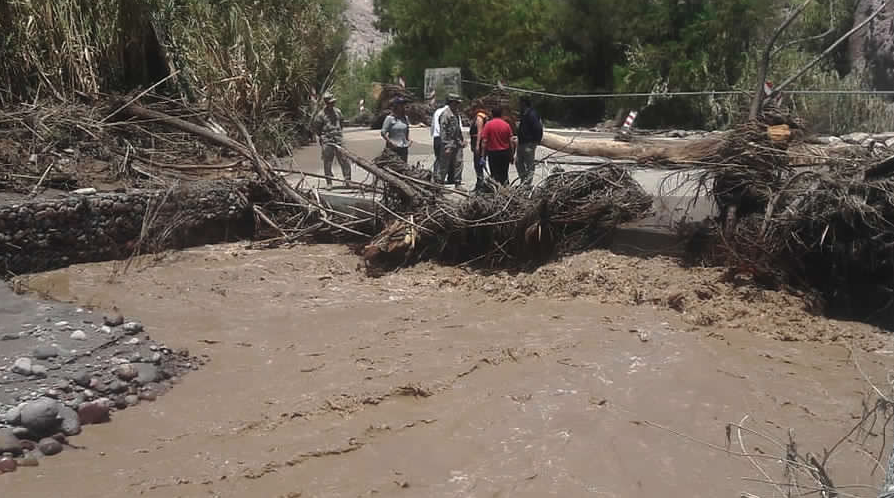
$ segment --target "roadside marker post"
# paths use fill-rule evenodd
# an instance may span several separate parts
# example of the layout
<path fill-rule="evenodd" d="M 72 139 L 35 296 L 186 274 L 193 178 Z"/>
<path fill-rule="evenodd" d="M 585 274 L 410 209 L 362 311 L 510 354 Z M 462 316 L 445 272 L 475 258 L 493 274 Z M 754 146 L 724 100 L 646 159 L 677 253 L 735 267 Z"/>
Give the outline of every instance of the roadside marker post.
<path fill-rule="evenodd" d="M 637 116 L 638 116 L 638 111 L 635 110 L 631 110 L 628 115 L 620 131 L 615 137 L 616 140 L 623 141 L 630 141 L 632 138 L 631 134 L 633 125 Z"/>

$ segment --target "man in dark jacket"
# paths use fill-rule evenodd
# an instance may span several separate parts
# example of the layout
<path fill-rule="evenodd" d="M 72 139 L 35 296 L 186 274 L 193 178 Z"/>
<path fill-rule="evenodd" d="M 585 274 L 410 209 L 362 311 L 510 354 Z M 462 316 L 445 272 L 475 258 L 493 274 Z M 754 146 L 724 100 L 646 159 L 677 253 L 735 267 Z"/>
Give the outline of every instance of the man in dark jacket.
<path fill-rule="evenodd" d="M 518 142 L 516 164 L 517 173 L 522 184 L 529 186 L 532 184 L 535 168 L 535 163 L 536 149 L 542 140 L 543 132 L 543 127 L 539 116 L 533 107 L 530 98 L 526 96 L 520 97 L 521 111 L 521 117 L 518 129 Z"/>

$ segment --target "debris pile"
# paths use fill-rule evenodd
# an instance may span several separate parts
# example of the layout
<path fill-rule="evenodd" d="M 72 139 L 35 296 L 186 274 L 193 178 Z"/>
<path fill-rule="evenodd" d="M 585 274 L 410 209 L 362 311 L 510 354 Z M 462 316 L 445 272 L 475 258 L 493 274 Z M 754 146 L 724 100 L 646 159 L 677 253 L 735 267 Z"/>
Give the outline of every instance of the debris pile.
<path fill-rule="evenodd" d="M 572 172 L 555 172 L 540 186 L 530 191 L 522 188 L 492 186 L 493 194 L 470 196 L 453 192 L 432 184 L 427 187 L 425 196 L 400 198 L 404 203 L 392 206 L 390 217 L 386 217 L 386 227 L 364 248 L 363 255 L 369 268 L 386 269 L 427 259 L 485 267 L 522 267 L 534 264 L 541 264 L 559 252 L 589 248 L 621 223 L 644 217 L 651 210 L 652 200 L 622 167 L 608 166 L 603 168 Z M 380 163 L 383 170 L 391 171 L 387 165 Z M 421 186 L 426 186 L 422 180 L 414 180 Z"/>
<path fill-rule="evenodd" d="M 691 245 L 703 262 L 729 267 L 731 277 L 747 275 L 768 286 L 794 288 L 809 295 L 817 310 L 843 316 L 869 318 L 880 323 L 891 323 L 894 303 L 894 159 L 880 159 L 878 151 L 852 147 L 826 150 L 816 153 L 797 144 L 786 147 L 786 142 L 772 142 L 766 134 L 754 133 L 761 125 L 753 123 L 748 126 L 753 132 L 737 131 L 730 135 L 716 160 L 702 165 L 700 183 L 714 195 L 721 213 L 718 223 L 701 232 L 702 243 Z M 798 161 L 793 161 L 793 150 L 797 150 Z"/>
<path fill-rule="evenodd" d="M 0 164 L 4 165 L 0 174 L 0 189 L 25 192 L 48 187 L 68 189 L 120 182 L 141 186 L 156 186 L 172 180 L 188 180 L 235 177 L 241 162 L 227 157 L 228 151 L 208 144 L 195 135 L 181 130 L 173 130 L 158 119 L 134 116 L 128 113 L 132 98 L 106 98 L 102 101 L 84 97 L 82 101 L 56 102 L 43 101 L 37 104 L 21 104 L 17 108 L 0 110 Z M 141 106 L 168 116 L 184 119 L 216 132 L 227 133 L 208 112 L 201 112 L 180 102 L 162 97 L 150 95 L 142 97 Z"/>

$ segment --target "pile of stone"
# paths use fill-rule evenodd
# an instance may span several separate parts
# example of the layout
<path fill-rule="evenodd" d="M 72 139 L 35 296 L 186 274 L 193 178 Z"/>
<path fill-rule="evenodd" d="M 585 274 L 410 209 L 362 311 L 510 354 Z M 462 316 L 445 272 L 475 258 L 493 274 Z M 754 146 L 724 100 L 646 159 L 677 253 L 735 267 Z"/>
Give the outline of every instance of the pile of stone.
<path fill-rule="evenodd" d="M 32 326 L 17 334 L 3 334 L 0 338 L 0 352 L 15 348 L 15 344 L 38 344 L 30 348 L 29 354 L 21 354 L 14 358 L 0 358 L 7 361 L 1 385 L 9 386 L 0 395 L 0 473 L 14 471 L 21 466 L 36 466 L 42 457 L 60 453 L 69 443 L 68 438 L 79 434 L 85 425 L 109 422 L 114 412 L 146 402 L 152 402 L 172 388 L 185 372 L 198 368 L 205 361 L 191 356 L 187 350 L 174 351 L 149 339 L 141 322 L 127 321 L 119 314 L 103 317 L 102 325 L 94 325 L 88 319 L 76 328 L 64 320 L 45 326 Z"/>

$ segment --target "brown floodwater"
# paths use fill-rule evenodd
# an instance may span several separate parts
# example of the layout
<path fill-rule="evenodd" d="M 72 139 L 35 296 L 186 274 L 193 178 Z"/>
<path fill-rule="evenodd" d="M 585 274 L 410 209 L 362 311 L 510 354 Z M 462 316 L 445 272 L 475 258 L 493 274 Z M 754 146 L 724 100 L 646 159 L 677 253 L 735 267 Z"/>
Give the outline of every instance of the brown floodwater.
<path fill-rule="evenodd" d="M 743 328 L 693 327 L 679 313 L 650 306 L 609 305 L 597 296 L 559 297 L 541 294 L 506 301 L 488 292 L 443 283 L 425 265 L 373 280 L 357 269 L 358 259 L 339 246 L 320 246 L 253 252 L 235 244 L 195 249 L 142 260 L 123 275 L 117 263 L 82 265 L 29 278 L 29 286 L 57 299 L 105 309 L 113 306 L 143 322 L 154 339 L 212 359 L 157 402 L 115 414 L 111 424 L 89 427 L 75 442 L 86 447 L 43 460 L 40 467 L 0 476 L 1 496 L 148 497 L 347 497 L 370 496 L 445 497 L 597 496 L 734 497 L 745 491 L 768 498 L 778 493 L 748 459 L 726 452 L 726 423 L 741 421 L 767 438 L 745 432 L 743 446 L 773 480 L 784 481 L 777 442 L 785 441 L 792 427 L 801 450 L 822 454 L 852 426 L 867 387 L 842 345 L 772 340 Z M 828 464 L 834 481 L 856 496 L 873 496 L 881 478 L 868 456 L 849 442 L 841 446 Z M 888 350 L 860 353 L 862 368 L 877 376 L 890 360 Z M 479 278 L 456 269 L 457 280 Z M 734 430 L 730 449 L 741 452 Z M 869 437 L 875 450 L 882 438 Z"/>

